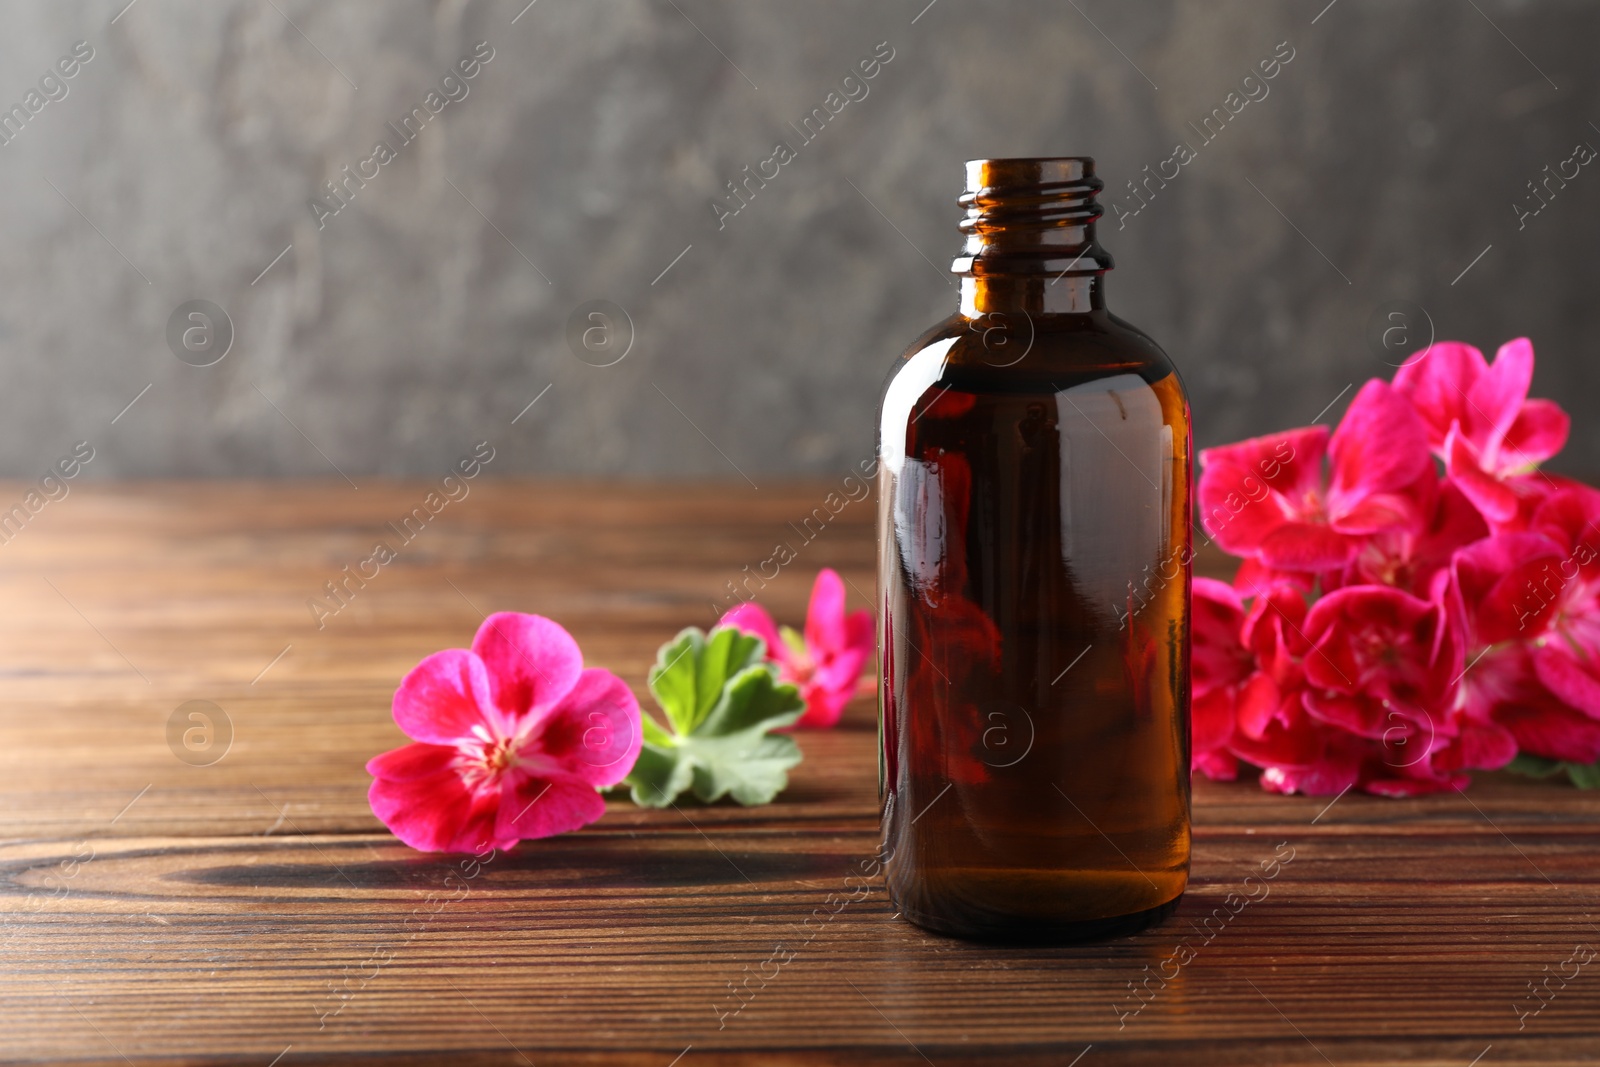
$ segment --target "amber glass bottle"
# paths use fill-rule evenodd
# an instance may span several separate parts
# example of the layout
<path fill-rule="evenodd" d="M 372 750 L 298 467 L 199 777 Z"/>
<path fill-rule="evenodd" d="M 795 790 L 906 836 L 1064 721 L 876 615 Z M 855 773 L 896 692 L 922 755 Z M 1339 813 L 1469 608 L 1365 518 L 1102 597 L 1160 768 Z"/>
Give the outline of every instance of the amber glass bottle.
<path fill-rule="evenodd" d="M 1186 887 L 1190 853 L 1189 753 L 1190 431 L 1187 400 L 1174 368 L 1155 342 L 1106 310 L 1102 282 L 1113 263 L 1094 238 L 1101 183 L 1089 158 L 983 160 L 967 163 L 965 250 L 951 267 L 961 280 L 961 309 L 913 343 L 888 377 L 880 410 L 879 608 L 881 773 L 886 878 L 899 910 L 918 925 L 967 938 L 1045 943 L 1130 933 L 1172 912 Z"/>

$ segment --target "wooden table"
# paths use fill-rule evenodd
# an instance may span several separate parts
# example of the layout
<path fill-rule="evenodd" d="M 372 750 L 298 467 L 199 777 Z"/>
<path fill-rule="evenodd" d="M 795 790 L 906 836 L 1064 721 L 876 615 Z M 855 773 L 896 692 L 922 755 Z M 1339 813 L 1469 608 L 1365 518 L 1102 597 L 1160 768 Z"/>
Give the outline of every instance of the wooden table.
<path fill-rule="evenodd" d="M 0 547 L 0 673 L 0 1061 L 65 1060 L 82 1063 L 615 1063 L 649 1065 L 841 1063 L 1150 1064 L 1578 1063 L 1600 1059 L 1600 962 L 1578 970 L 1574 946 L 1600 946 L 1600 796 L 1545 782 L 1482 775 L 1469 794 L 1406 801 L 1270 797 L 1251 784 L 1196 783 L 1194 880 L 1178 916 L 1133 939 L 1068 949 L 987 948 L 931 936 L 894 917 L 879 884 L 862 893 L 844 880 L 877 843 L 873 709 L 860 701 L 836 731 L 802 735 L 806 760 L 777 804 L 642 811 L 620 800 L 588 831 L 524 845 L 477 870 L 399 845 L 368 812 L 364 760 L 402 740 L 388 713 L 396 680 L 427 652 L 467 644 L 484 612 L 514 608 L 556 617 L 580 639 L 589 663 L 614 669 L 639 690 L 656 646 L 685 624 L 709 625 L 726 584 L 789 540 L 800 556 L 762 596 L 782 620 L 798 621 L 815 569 L 829 565 L 870 590 L 874 504 L 851 503 L 809 544 L 793 529 L 834 486 L 662 488 L 477 483 L 319 630 L 306 603 L 423 497 L 426 486 L 197 484 L 73 489 Z M 169 747 L 169 719 L 197 699 L 222 709 L 214 734 Z M 1556 994 L 1533 1000 L 1528 983 L 1577 971 Z M 1293 853 L 1263 881 L 1261 863 Z"/>

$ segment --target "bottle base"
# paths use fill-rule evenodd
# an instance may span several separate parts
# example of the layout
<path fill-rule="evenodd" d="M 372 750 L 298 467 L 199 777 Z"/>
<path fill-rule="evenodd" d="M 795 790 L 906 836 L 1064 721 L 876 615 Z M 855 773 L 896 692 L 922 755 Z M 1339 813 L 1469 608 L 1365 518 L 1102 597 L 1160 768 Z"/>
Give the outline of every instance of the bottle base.
<path fill-rule="evenodd" d="M 1066 945 L 1105 940 L 1132 935 L 1161 922 L 1175 912 L 1184 897 L 1181 891 L 1173 900 L 1154 907 L 1125 915 L 1069 922 L 1044 922 L 1031 918 L 1008 924 L 978 925 L 957 922 L 907 909 L 901 909 L 901 916 L 913 924 L 933 933 L 969 941 L 1011 946 L 1043 946 Z"/>

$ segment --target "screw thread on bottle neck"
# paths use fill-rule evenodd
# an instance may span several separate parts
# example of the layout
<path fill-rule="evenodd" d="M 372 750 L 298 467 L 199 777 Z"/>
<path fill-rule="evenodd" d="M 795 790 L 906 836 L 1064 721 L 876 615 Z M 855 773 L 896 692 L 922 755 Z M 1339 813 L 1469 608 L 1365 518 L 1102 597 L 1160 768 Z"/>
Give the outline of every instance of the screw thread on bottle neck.
<path fill-rule="evenodd" d="M 1094 173 L 1094 161 L 1087 157 L 973 160 L 966 164 L 966 190 L 958 200 L 967 213 L 959 225 L 966 237 L 964 252 L 953 261 L 951 270 L 962 277 L 962 313 L 969 316 L 1008 310 L 1049 313 L 1079 313 L 1103 308 L 1102 275 L 1114 266 L 1112 258 L 1096 241 L 1095 224 L 1104 212 L 1096 198 L 1104 183 Z"/>

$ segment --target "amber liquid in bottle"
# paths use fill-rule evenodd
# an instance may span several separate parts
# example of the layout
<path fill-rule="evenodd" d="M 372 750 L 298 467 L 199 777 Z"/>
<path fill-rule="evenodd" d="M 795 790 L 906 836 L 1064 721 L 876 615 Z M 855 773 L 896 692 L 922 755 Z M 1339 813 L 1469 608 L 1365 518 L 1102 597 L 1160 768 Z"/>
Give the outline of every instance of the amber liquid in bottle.
<path fill-rule="evenodd" d="M 1102 280 L 1112 261 L 1094 240 L 1100 182 L 1088 158 L 977 161 L 968 164 L 964 253 L 952 267 L 962 280 L 961 310 L 914 343 L 888 378 L 880 411 L 879 619 L 881 768 L 885 869 L 891 894 L 903 916 L 928 929 L 976 939 L 1050 943 L 1130 933 L 1172 912 L 1186 887 L 1190 853 L 1189 739 L 1190 433 L 1187 400 L 1175 371 L 1158 345 L 1105 309 Z"/>

